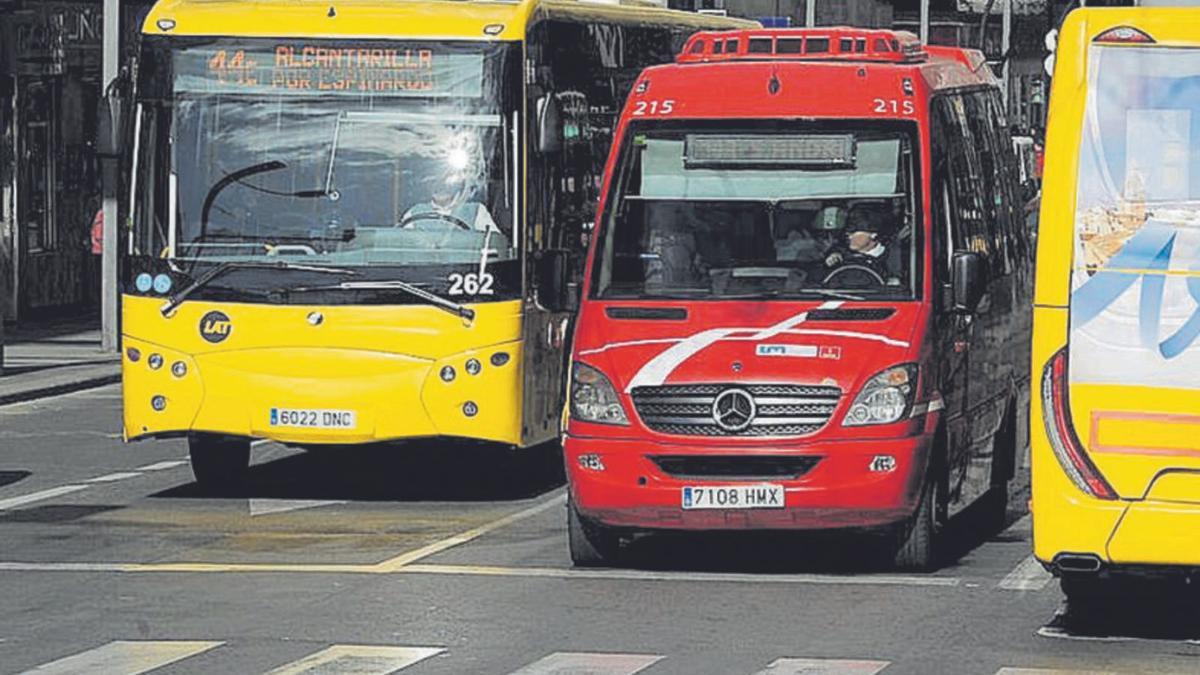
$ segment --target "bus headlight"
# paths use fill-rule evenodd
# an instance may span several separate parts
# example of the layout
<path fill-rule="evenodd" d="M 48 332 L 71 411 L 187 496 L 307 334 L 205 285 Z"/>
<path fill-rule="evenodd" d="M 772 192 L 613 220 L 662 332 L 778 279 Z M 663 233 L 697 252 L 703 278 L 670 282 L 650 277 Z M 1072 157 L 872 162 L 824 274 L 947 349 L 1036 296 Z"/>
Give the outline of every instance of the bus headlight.
<path fill-rule="evenodd" d="M 904 418 L 911 410 L 916 390 L 918 368 L 915 364 L 906 364 L 888 369 L 872 377 L 861 390 L 851 406 L 843 422 L 843 426 L 864 426 L 894 423 Z"/>
<path fill-rule="evenodd" d="M 606 376 L 598 370 L 582 363 L 576 362 L 573 367 L 572 372 L 570 407 L 572 417 L 580 421 L 614 425 L 628 425 L 629 421 L 619 400 L 618 394 Z"/>

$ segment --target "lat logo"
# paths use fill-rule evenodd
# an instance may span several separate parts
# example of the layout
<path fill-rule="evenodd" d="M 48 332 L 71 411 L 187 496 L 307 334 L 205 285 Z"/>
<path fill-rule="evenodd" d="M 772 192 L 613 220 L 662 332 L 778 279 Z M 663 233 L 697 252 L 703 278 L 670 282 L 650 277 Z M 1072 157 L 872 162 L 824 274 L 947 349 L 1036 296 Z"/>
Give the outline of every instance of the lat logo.
<path fill-rule="evenodd" d="M 213 311 L 208 313 L 201 319 L 199 328 L 202 338 L 211 343 L 215 344 L 223 342 L 229 337 L 232 332 L 233 327 L 230 318 L 222 312 L 218 311 Z"/>

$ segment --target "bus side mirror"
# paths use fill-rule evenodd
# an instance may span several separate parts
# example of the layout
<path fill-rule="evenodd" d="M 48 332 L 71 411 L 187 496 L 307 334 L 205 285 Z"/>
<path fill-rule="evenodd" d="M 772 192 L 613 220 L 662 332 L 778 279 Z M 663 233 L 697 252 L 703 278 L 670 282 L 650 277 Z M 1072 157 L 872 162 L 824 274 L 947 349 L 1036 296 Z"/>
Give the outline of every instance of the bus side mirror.
<path fill-rule="evenodd" d="M 535 258 L 535 299 L 540 308 L 552 312 L 565 312 L 574 310 L 574 289 L 571 283 L 571 253 L 564 249 L 550 249 L 538 253 Z"/>
<path fill-rule="evenodd" d="M 103 97 L 96 108 L 96 159 L 100 161 L 101 184 L 107 196 L 114 196 L 118 191 L 121 167 L 121 157 L 125 149 L 124 137 L 126 112 L 124 99 L 110 89 L 108 94 Z"/>
<path fill-rule="evenodd" d="M 537 101 L 537 149 L 542 154 L 553 154 L 561 151 L 563 143 L 563 122 L 562 109 L 557 97 L 552 94 L 547 94 Z"/>
<path fill-rule="evenodd" d="M 960 314 L 973 314 L 979 306 L 986 289 L 986 282 L 984 272 L 984 260 L 980 254 L 973 252 L 959 252 L 954 255 L 952 262 L 951 280 L 953 303 L 953 312 Z"/>

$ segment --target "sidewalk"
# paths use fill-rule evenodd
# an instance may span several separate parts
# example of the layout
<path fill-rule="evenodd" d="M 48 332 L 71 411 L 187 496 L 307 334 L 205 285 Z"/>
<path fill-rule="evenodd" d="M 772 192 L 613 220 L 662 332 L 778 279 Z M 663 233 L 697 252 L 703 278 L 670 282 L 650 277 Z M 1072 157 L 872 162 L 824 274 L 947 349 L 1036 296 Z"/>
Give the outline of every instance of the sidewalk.
<path fill-rule="evenodd" d="M 29 400 L 85 389 L 120 381 L 120 359 L 118 354 L 105 354 L 100 351 L 101 336 L 94 320 L 69 320 L 50 323 L 35 323 L 5 330 L 4 373 L 0 378 L 0 405 Z"/>

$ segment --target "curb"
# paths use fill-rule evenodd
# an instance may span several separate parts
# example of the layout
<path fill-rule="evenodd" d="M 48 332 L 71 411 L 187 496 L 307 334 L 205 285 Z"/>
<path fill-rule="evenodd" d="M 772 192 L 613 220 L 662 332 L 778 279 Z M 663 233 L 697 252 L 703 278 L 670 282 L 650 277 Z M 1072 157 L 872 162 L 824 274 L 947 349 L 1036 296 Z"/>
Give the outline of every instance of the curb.
<path fill-rule="evenodd" d="M 0 377 L 0 406 L 32 401 L 104 386 L 120 382 L 121 378 L 119 367 L 111 368 L 106 367 L 100 372 L 94 372 L 57 382 L 50 378 L 45 378 L 47 382 L 16 391 L 5 392 L 5 378 Z M 99 368 L 93 368 L 92 371 L 99 371 Z"/>

